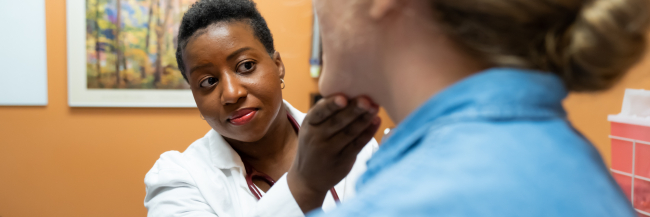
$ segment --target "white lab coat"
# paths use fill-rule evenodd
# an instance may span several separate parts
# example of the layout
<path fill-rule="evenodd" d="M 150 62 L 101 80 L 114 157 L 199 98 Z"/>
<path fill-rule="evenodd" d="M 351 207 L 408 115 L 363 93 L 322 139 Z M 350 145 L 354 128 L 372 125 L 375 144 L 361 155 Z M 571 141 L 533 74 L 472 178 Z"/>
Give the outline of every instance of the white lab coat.
<path fill-rule="evenodd" d="M 258 201 L 250 191 L 245 179 L 245 170 L 240 157 L 228 143 L 215 130 L 210 130 L 206 135 L 193 143 L 182 153 L 175 151 L 170 151 L 163 153 L 145 177 L 146 193 L 144 204 L 147 209 L 149 217 L 183 216 L 188 217 L 247 217 L 260 216 L 300 217 L 304 215 L 289 190 L 285 173 L 267 193 Z M 377 142 L 373 138 L 359 154 L 351 172 L 335 188 L 341 201 L 344 202 L 355 195 L 355 184 L 360 175 L 366 171 L 366 162 L 378 148 Z M 286 100 L 284 105 L 300 125 L 306 115 L 292 107 Z M 336 205 L 329 191 L 323 204 L 323 211 L 332 210 Z"/>

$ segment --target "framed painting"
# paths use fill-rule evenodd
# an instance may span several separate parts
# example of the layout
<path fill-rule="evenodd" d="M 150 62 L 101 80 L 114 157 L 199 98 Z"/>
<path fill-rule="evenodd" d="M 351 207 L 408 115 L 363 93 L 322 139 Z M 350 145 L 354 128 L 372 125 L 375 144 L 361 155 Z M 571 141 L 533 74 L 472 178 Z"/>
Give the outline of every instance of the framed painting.
<path fill-rule="evenodd" d="M 184 13 L 196 0 L 67 0 L 68 89 L 70 106 L 77 107 L 196 107 L 188 84 L 183 77 L 178 68 L 175 56 L 178 29 Z"/>

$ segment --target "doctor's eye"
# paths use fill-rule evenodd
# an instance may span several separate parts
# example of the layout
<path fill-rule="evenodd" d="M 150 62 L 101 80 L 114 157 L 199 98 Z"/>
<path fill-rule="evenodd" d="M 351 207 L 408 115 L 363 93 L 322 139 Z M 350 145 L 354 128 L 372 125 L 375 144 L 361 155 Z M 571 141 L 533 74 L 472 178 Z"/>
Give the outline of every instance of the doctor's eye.
<path fill-rule="evenodd" d="M 218 79 L 214 77 L 209 77 L 207 78 L 202 81 L 201 80 L 200 87 L 204 88 L 213 86 L 214 85 L 218 82 Z"/>
<path fill-rule="evenodd" d="M 244 73 L 249 72 L 255 69 L 256 63 L 252 61 L 246 61 L 248 62 L 244 62 L 239 65 L 237 71 L 239 73 Z"/>

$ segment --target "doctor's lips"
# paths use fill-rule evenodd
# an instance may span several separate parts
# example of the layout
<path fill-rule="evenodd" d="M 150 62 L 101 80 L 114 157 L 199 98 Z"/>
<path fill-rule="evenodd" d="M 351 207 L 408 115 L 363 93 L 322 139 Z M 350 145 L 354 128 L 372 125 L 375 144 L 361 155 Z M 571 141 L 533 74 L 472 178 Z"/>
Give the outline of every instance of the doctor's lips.
<path fill-rule="evenodd" d="M 244 108 L 236 111 L 231 114 L 227 121 L 234 125 L 243 125 L 251 121 L 254 117 L 258 109 L 254 108 Z"/>

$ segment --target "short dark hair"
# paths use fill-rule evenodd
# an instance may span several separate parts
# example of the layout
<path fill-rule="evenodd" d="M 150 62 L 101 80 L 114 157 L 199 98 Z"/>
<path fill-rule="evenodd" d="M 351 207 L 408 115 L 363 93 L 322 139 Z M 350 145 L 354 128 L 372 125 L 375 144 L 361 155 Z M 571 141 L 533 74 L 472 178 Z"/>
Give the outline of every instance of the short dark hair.
<path fill-rule="evenodd" d="M 255 3 L 251 0 L 199 0 L 192 5 L 184 15 L 179 28 L 176 56 L 178 67 L 186 81 L 188 81 L 185 71 L 184 64 L 182 58 L 182 53 L 186 46 L 189 40 L 193 35 L 202 30 L 215 23 L 222 22 L 243 21 L 247 21 L 252 29 L 255 36 L 264 46 L 267 52 L 271 55 L 275 52 L 273 38 L 265 20 L 258 11 Z"/>

